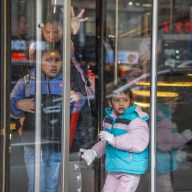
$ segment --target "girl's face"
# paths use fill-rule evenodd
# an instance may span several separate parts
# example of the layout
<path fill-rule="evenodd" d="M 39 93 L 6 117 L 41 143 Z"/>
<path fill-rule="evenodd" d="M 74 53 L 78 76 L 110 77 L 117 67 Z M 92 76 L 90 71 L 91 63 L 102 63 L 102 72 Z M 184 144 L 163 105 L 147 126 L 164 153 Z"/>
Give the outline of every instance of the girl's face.
<path fill-rule="evenodd" d="M 54 51 L 48 51 L 43 54 L 42 59 L 42 71 L 45 76 L 46 76 L 46 77 L 48 81 L 51 77 L 55 77 L 61 70 L 62 66 L 62 59 L 60 53 L 56 50 Z"/>
<path fill-rule="evenodd" d="M 55 22 L 47 22 L 43 28 L 43 36 L 46 42 L 57 42 L 61 40 L 62 36 L 62 27 L 58 22 L 54 21 Z"/>
<path fill-rule="evenodd" d="M 124 110 L 130 106 L 132 101 L 131 100 L 129 96 L 130 95 L 128 95 L 124 93 L 119 93 L 121 94 L 116 94 L 113 98 L 109 100 L 109 106 L 113 108 L 113 110 L 117 113 L 115 114 L 119 115 L 123 114 Z"/>

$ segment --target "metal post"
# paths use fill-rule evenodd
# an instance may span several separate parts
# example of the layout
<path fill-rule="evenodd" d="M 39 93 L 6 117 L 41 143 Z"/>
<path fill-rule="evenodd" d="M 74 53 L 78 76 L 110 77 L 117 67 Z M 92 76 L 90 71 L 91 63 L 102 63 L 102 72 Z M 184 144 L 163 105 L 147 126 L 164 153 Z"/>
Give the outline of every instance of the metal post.
<path fill-rule="evenodd" d="M 114 71 L 114 85 L 118 84 L 117 83 L 118 75 L 118 28 L 119 24 L 118 19 L 119 21 L 118 13 L 119 15 L 118 10 L 119 12 L 118 4 L 118 0 L 115 0 L 115 56 Z"/>
<path fill-rule="evenodd" d="M 157 0 L 153 0 L 152 20 L 152 55 L 151 62 L 152 60 L 151 73 L 151 115 L 150 113 L 151 121 L 151 152 L 150 156 L 151 160 L 151 192 L 156 192 L 156 107 L 157 93 L 156 95 L 157 87 L 157 45 L 158 23 L 158 2 Z"/>
<path fill-rule="evenodd" d="M 39 23 L 41 23 L 42 6 L 42 2 L 37 0 L 36 3 L 36 12 L 37 10 L 36 16 L 36 92 L 35 107 L 36 105 L 35 112 L 35 181 L 34 185 L 35 192 L 40 192 L 41 170 L 41 47 L 41 30 L 37 25 Z"/>
<path fill-rule="evenodd" d="M 9 191 L 10 177 L 8 173 L 10 172 L 10 156 L 9 152 L 10 148 L 9 135 L 10 131 L 8 130 L 9 126 L 9 99 L 8 101 L 10 91 L 9 88 L 7 80 L 11 78 L 9 66 L 10 64 L 10 52 L 7 50 L 10 50 L 10 36 L 9 27 L 10 21 L 9 12 L 11 3 L 12 2 L 8 1 L 3 0 L 5 1 L 1 1 L 1 33 L 1 58 L 0 56 L 1 62 L 1 69 L 0 76 L 1 90 L 0 97 L 1 95 L 0 104 L 1 108 L 0 117 L 0 138 L 1 136 L 0 145 L 0 151 L 1 155 L 0 160 L 0 170 L 1 168 L 0 177 L 0 183 L 2 192 Z"/>
<path fill-rule="evenodd" d="M 62 110 L 62 138 L 61 151 L 62 149 L 62 156 L 61 177 L 61 192 L 68 192 L 68 181 L 69 171 L 68 167 L 69 163 L 69 145 L 70 131 L 69 133 L 70 127 L 70 77 L 70 46 L 71 42 L 70 29 L 70 20 L 71 22 L 70 11 L 71 1 L 69 0 L 63 0 L 63 6 L 64 4 L 63 11 L 63 85 Z"/>

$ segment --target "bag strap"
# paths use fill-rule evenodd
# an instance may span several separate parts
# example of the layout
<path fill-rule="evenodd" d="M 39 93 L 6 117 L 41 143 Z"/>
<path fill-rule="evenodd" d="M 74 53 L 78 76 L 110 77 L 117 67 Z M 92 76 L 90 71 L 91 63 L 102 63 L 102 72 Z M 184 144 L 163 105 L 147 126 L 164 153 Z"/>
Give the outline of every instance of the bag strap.
<path fill-rule="evenodd" d="M 31 84 L 30 78 L 30 74 L 28 74 L 24 76 L 25 88 L 25 97 L 30 97 L 30 82 Z"/>
<path fill-rule="evenodd" d="M 83 69 L 81 68 L 79 63 L 77 61 L 74 54 L 71 54 L 71 60 L 77 70 L 80 74 L 81 78 L 84 83 L 85 89 L 87 94 L 88 104 L 90 107 L 90 99 L 92 95 L 93 97 L 94 93 L 93 89 L 88 86 L 87 85 L 87 80 L 85 78 Z"/>

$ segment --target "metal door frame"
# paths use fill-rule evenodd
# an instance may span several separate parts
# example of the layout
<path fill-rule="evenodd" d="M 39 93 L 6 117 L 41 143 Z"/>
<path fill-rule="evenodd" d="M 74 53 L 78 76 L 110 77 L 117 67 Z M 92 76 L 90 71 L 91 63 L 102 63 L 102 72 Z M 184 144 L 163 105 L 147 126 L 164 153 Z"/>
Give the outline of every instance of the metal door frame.
<path fill-rule="evenodd" d="M 157 111 L 156 107 L 157 99 L 157 56 L 157 45 L 158 25 L 158 2 L 157 0 L 153 0 L 152 3 L 152 37 L 152 41 L 151 43 L 152 47 L 151 52 L 152 50 L 151 57 L 151 83 L 150 81 L 151 89 L 151 98 L 150 115 L 151 119 L 150 122 L 151 128 L 150 126 L 151 132 L 151 136 L 150 134 L 151 140 L 150 151 L 150 160 L 151 158 L 150 169 L 151 177 L 150 186 L 151 192 L 156 192 L 156 115 Z"/>
<path fill-rule="evenodd" d="M 0 185 L 1 186 L 0 190 L 4 192 L 9 190 L 9 163 L 8 163 L 10 158 L 9 151 L 10 142 L 9 135 L 10 132 L 9 127 L 9 110 L 8 110 L 10 106 L 9 104 L 10 98 L 10 87 L 7 83 L 10 79 L 10 66 L 11 56 L 10 52 L 11 48 L 10 38 L 11 34 L 11 16 L 9 12 L 11 8 L 11 4 L 10 0 L 3 0 L 5 1 L 1 1 L 1 8 L 0 12 L 1 16 L 1 38 L 0 59 L 1 57 L 0 84 L 1 89 L 0 94 L 1 94 L 0 109 L 0 119 L 1 123 L 0 132 L 0 166 L 1 166 Z"/>

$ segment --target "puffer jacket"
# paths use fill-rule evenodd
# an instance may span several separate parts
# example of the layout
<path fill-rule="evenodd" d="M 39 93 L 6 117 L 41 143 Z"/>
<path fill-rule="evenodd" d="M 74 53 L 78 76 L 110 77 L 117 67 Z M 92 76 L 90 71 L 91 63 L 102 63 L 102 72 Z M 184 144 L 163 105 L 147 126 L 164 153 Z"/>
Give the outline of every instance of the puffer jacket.
<path fill-rule="evenodd" d="M 24 78 L 21 78 L 14 87 L 11 93 L 10 98 L 11 106 L 10 111 L 11 109 L 11 115 L 15 117 L 19 117 L 23 116 L 25 112 L 24 112 L 16 107 L 16 101 L 26 98 L 25 93 L 26 88 L 26 84 Z M 41 85 L 42 94 L 51 94 L 62 95 L 62 74 L 60 73 L 55 77 L 50 79 L 50 81 L 48 82 L 43 74 L 42 73 L 41 80 L 42 84 Z M 30 80 L 29 78 L 30 84 L 30 96 L 33 97 L 35 96 L 35 68 L 33 68 L 30 72 Z"/>
<path fill-rule="evenodd" d="M 47 139 L 49 131 L 55 134 L 56 132 L 58 137 L 60 137 L 61 133 L 62 109 L 62 90 L 63 84 L 61 71 L 56 77 L 52 78 L 48 81 L 47 81 L 43 73 L 41 78 L 42 110 L 41 114 L 42 126 L 41 125 L 42 131 L 42 136 Z M 26 98 L 26 83 L 23 77 L 17 83 L 13 89 L 11 93 L 10 99 L 11 103 L 11 116 L 18 119 L 25 114 L 25 118 L 23 124 L 23 131 L 21 139 L 23 143 L 34 144 L 35 136 L 35 114 L 31 113 L 24 112 L 16 107 L 16 102 Z M 30 98 L 35 98 L 35 67 L 30 72 L 30 87 L 29 92 Z M 81 109 L 85 103 L 83 98 L 80 102 L 76 102 L 73 106 L 73 111 L 76 107 L 76 111 Z"/>
<path fill-rule="evenodd" d="M 103 122 L 103 129 L 111 133 L 115 136 L 112 143 L 110 145 L 105 141 L 101 141 L 96 144 L 92 147 L 96 152 L 98 156 L 98 158 L 102 156 L 106 153 L 106 157 L 105 162 L 107 172 L 119 172 L 131 174 L 144 174 L 148 167 L 148 152 L 149 134 L 149 130 L 147 121 L 149 118 L 147 114 L 140 109 L 140 107 L 134 104 L 125 110 L 123 114 L 117 117 L 114 112 L 111 108 L 106 108 L 106 116 Z"/>

